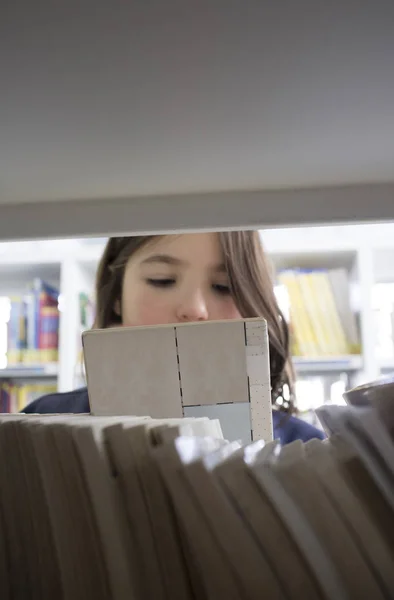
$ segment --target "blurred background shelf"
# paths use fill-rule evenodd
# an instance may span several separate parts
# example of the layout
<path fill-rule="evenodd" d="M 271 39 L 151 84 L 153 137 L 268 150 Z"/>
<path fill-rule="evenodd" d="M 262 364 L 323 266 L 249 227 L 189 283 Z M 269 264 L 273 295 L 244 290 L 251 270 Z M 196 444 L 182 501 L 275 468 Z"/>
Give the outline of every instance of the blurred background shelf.
<path fill-rule="evenodd" d="M 319 358 L 293 357 L 293 363 L 297 373 L 322 373 L 326 372 L 330 373 L 343 372 L 348 372 L 360 370 L 362 367 L 363 359 L 361 355 L 350 355 L 348 356 L 325 357 Z"/>
<path fill-rule="evenodd" d="M 44 365 L 30 366 L 11 366 L 0 370 L 0 379 L 19 379 L 52 378 L 57 378 L 59 369 L 58 363 L 49 363 Z"/>
<path fill-rule="evenodd" d="M 391 358 L 384 358 L 379 360 L 380 367 L 382 371 L 386 374 L 387 372 L 392 373 L 394 374 L 394 357 L 389 357 Z"/>

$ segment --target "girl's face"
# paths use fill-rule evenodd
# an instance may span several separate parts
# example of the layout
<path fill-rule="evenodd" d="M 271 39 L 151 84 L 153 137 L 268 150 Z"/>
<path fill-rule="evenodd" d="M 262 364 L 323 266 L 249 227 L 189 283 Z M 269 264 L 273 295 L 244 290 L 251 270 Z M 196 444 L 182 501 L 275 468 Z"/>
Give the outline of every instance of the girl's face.
<path fill-rule="evenodd" d="M 218 235 L 213 233 L 170 235 L 161 237 L 144 246 L 130 258 L 126 266 L 123 284 L 122 300 L 122 318 L 124 326 L 153 325 L 193 321 L 219 320 L 240 318 L 240 314 L 229 291 L 227 275 L 224 268 Z"/>

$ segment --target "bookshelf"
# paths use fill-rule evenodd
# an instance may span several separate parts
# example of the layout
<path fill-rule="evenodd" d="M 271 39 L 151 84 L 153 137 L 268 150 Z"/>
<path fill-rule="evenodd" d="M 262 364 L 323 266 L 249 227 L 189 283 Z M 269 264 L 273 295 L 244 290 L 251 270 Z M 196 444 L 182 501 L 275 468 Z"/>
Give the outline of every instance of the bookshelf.
<path fill-rule="evenodd" d="M 344 268 L 348 274 L 352 308 L 357 313 L 362 347 L 361 354 L 314 357 L 295 357 L 294 362 L 297 375 L 302 381 L 318 378 L 334 382 L 343 377 L 352 385 L 375 379 L 382 374 L 394 372 L 394 348 L 389 347 L 392 325 L 386 327 L 385 354 L 376 351 L 379 334 L 376 324 L 377 309 L 373 291 L 378 283 L 386 285 L 383 296 L 387 298 L 382 329 L 389 318 L 391 297 L 387 291 L 392 283 L 393 301 L 394 306 L 394 223 L 378 225 L 349 225 L 338 228 L 334 226 L 261 230 L 261 234 L 266 250 L 272 259 L 273 267 L 278 271 L 285 268 L 326 269 Z M 59 391 L 67 391 L 83 383 L 80 355 L 80 293 L 91 295 L 94 287 L 95 271 L 105 243 L 105 238 L 48 241 L 16 242 L 0 243 L 0 296 L 21 292 L 28 281 L 35 277 L 40 277 L 59 288 L 60 294 L 59 364 L 0 369 L 0 380 L 11 379 L 15 381 L 34 380 L 55 381 Z"/>

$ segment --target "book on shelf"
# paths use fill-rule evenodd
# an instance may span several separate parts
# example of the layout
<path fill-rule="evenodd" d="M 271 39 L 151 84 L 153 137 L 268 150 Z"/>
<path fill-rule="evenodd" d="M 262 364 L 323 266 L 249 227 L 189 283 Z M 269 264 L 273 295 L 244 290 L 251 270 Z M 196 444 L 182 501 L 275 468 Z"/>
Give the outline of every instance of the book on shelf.
<path fill-rule="evenodd" d="M 95 315 L 95 307 L 94 302 L 91 296 L 85 292 L 80 292 L 79 295 L 80 327 L 81 330 L 84 331 L 93 327 Z"/>
<path fill-rule="evenodd" d="M 7 362 L 9 366 L 22 364 L 27 365 L 33 365 L 44 363 L 57 362 L 58 358 L 59 327 L 58 290 L 40 279 L 36 278 L 28 288 L 27 292 L 23 295 L 10 297 L 10 318 L 8 323 L 7 340 Z"/>
<path fill-rule="evenodd" d="M 35 383 L 22 384 L 11 381 L 0 382 L 0 413 L 16 413 L 21 411 L 31 402 L 44 395 L 57 392 L 57 387 L 55 384 Z"/>
<path fill-rule="evenodd" d="M 0 463 L 0 577 L 3 598 L 81 598 L 85 600 L 162 599 L 170 598 L 182 600 L 253 599 L 297 600 L 304 598 L 320 600 L 385 599 L 394 597 L 394 451 L 393 390 L 389 413 L 376 406 L 325 407 L 319 414 L 329 436 L 326 441 L 295 442 L 281 448 L 276 441 L 258 440 L 247 445 L 224 440 L 219 422 L 205 418 L 153 419 L 147 416 L 33 415 L 0 416 L 0 452 L 8 458 Z"/>
<path fill-rule="evenodd" d="M 341 356 L 361 353 L 360 338 L 355 313 L 351 310 L 349 279 L 347 271 L 343 269 L 316 269 L 312 270 L 298 269 L 282 270 L 278 275 L 278 282 L 286 289 L 289 302 L 291 344 L 293 355 L 298 357 L 317 358 L 335 356 Z"/>

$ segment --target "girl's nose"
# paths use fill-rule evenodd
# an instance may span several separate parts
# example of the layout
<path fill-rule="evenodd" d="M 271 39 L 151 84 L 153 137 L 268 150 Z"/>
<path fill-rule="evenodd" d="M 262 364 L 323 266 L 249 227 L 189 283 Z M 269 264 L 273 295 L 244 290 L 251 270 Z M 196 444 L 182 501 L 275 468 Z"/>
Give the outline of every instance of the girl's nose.
<path fill-rule="evenodd" d="M 180 322 L 190 322 L 203 321 L 208 320 L 208 311 L 207 304 L 205 300 L 203 295 L 199 292 L 195 292 L 186 298 L 184 300 L 179 306 L 177 312 L 177 317 Z"/>

